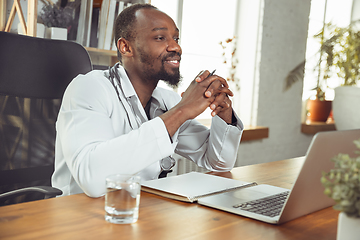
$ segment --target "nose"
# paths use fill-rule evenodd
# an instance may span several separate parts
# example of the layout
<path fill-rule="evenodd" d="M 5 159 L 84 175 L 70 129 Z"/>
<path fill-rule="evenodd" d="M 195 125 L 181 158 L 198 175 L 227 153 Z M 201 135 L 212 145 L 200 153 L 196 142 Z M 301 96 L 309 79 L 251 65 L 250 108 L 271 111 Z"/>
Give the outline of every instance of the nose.
<path fill-rule="evenodd" d="M 179 52 L 181 55 L 182 51 L 182 50 L 180 46 L 176 40 L 175 39 L 171 39 L 168 44 L 167 49 L 168 52 Z"/>

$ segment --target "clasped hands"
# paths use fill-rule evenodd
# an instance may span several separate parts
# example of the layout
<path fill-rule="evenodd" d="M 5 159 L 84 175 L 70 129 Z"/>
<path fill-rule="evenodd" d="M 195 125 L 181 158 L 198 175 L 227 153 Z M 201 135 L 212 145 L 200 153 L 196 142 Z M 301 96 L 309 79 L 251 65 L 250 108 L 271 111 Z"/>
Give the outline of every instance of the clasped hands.
<path fill-rule="evenodd" d="M 193 110 L 191 113 L 192 114 L 191 118 L 194 118 L 204 111 L 208 106 L 212 110 L 211 115 L 214 116 L 218 115 L 221 118 L 228 123 L 231 123 L 232 119 L 232 110 L 231 105 L 232 103 L 228 96 L 233 96 L 232 92 L 229 88 L 227 81 L 223 78 L 216 75 L 209 76 L 210 72 L 206 70 L 199 73 L 186 90 L 186 91 L 181 94 L 182 98 L 181 102 L 189 107 Z"/>

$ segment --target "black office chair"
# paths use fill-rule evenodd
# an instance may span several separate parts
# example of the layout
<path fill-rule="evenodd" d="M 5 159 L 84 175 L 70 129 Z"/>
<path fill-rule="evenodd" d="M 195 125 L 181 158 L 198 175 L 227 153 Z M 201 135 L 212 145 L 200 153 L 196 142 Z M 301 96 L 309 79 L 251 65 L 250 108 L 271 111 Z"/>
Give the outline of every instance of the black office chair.
<path fill-rule="evenodd" d="M 67 86 L 74 77 L 81 73 L 86 73 L 93 69 L 87 51 L 80 45 L 74 42 L 36 38 L 4 32 L 0 32 L 0 206 L 39 199 L 51 197 L 62 194 L 60 190 L 51 187 L 51 176 L 54 170 L 55 123 L 63 94 Z"/>

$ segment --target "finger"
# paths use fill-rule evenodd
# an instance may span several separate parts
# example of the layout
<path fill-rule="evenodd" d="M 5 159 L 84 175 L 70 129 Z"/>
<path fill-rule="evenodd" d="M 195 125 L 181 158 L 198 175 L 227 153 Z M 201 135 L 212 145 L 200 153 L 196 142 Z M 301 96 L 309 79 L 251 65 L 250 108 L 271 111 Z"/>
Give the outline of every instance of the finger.
<path fill-rule="evenodd" d="M 215 112 L 215 110 L 211 112 L 211 116 L 214 117 L 220 112 L 220 108 L 222 107 L 218 107 L 216 110 Z"/>
<path fill-rule="evenodd" d="M 216 109 L 211 112 L 211 116 L 213 117 L 219 114 L 223 109 L 223 107 L 222 106 L 218 106 Z"/>
<path fill-rule="evenodd" d="M 208 77 L 201 82 L 200 84 L 206 86 L 211 86 L 209 85 L 213 83 L 213 82 L 217 80 L 220 81 L 223 86 L 229 88 L 229 86 L 226 80 L 223 78 L 216 75 L 211 75 L 213 76 Z"/>
<path fill-rule="evenodd" d="M 226 96 L 223 101 L 218 104 L 218 106 L 220 106 L 224 108 L 225 109 L 231 107 L 231 100 Z"/>
<path fill-rule="evenodd" d="M 225 101 L 226 98 L 226 94 L 222 93 L 222 94 L 217 95 L 215 99 L 210 105 L 211 106 L 209 106 L 211 110 L 214 110 Z M 225 105 L 226 107 L 226 104 Z"/>
<path fill-rule="evenodd" d="M 196 76 L 194 80 L 197 82 L 201 82 L 207 78 L 210 73 L 208 70 L 201 70 L 203 71 L 199 71 L 201 72 Z"/>
<path fill-rule="evenodd" d="M 228 88 L 223 86 L 220 81 L 216 80 L 217 81 L 212 82 L 204 94 L 206 97 L 210 97 L 214 95 L 216 96 L 217 95 L 221 93 L 224 93 L 230 96 L 232 96 L 234 95 L 232 91 Z"/>
<path fill-rule="evenodd" d="M 231 100 L 227 98 L 225 98 L 227 99 L 220 104 L 212 111 L 211 115 L 214 116 L 218 115 L 221 112 L 231 107 Z"/>
<path fill-rule="evenodd" d="M 219 93 L 223 93 L 227 94 L 227 95 L 232 97 L 233 96 L 234 96 L 233 92 L 228 88 L 221 86 L 218 90 Z"/>
<path fill-rule="evenodd" d="M 231 100 L 227 97 L 226 97 L 223 102 L 218 105 L 224 108 L 224 109 L 232 107 L 231 106 Z"/>
<path fill-rule="evenodd" d="M 221 89 L 222 83 L 218 80 L 216 80 L 212 82 L 211 83 L 207 88 L 207 89 L 204 94 L 207 97 L 215 96 L 219 93 L 220 87 Z"/>

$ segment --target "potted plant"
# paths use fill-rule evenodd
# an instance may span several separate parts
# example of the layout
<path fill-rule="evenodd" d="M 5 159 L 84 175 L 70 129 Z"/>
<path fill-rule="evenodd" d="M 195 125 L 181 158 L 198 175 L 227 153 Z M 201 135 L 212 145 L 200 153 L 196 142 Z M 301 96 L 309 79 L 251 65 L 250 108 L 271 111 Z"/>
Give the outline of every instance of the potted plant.
<path fill-rule="evenodd" d="M 325 101 L 325 89 L 327 86 L 326 82 L 327 78 L 326 74 L 324 75 L 322 71 L 322 66 L 326 60 L 323 55 L 322 47 L 325 41 L 325 24 L 320 32 L 320 33 L 314 36 L 316 38 L 320 40 L 321 46 L 318 53 L 319 57 L 318 63 L 313 70 L 317 73 L 316 84 L 313 90 L 316 90 L 315 99 L 308 99 L 306 104 L 307 116 L 310 121 L 326 122 L 330 113 L 331 109 L 331 101 Z M 304 72 L 306 60 L 304 60 L 290 72 L 286 78 L 285 85 L 285 90 L 289 89 L 292 85 L 294 83 L 300 80 L 302 81 L 304 78 Z"/>
<path fill-rule="evenodd" d="M 50 1 L 43 1 L 44 5 L 41 10 L 38 17 L 38 21 L 43 23 L 47 27 L 46 36 L 47 38 L 58 39 L 66 40 L 68 31 L 67 29 L 71 24 L 74 18 L 74 9 L 68 6 L 62 7 L 59 2 L 55 4 Z"/>
<path fill-rule="evenodd" d="M 360 113 L 359 109 L 360 97 L 360 89 L 357 85 L 360 79 L 360 38 L 359 21 L 351 23 L 348 27 L 341 28 L 331 25 L 327 25 L 331 35 L 323 49 L 324 54 L 327 56 L 327 61 L 325 66 L 325 70 L 329 75 L 329 77 L 333 76 L 337 77 L 340 81 L 339 87 L 335 88 L 335 97 L 333 103 L 333 114 L 337 130 L 353 129 L 360 128 Z"/>
<path fill-rule="evenodd" d="M 333 208 L 342 212 L 339 214 L 337 239 L 357 239 L 360 235 L 360 160 L 360 139 L 353 142 L 359 150 L 359 151 L 356 151 L 357 157 L 351 157 L 347 154 L 340 153 L 331 160 L 335 163 L 335 167 L 328 172 L 323 172 L 321 180 L 322 183 L 325 188 L 324 193 L 331 198 L 335 200 L 336 204 Z"/>
<path fill-rule="evenodd" d="M 337 27 L 329 23 L 324 25 L 322 30 L 315 36 L 319 41 L 321 45 L 318 53 L 319 57 L 318 63 L 314 69 L 317 73 L 317 83 L 315 89 L 317 93 L 316 96 L 316 101 L 324 101 L 325 99 L 324 88 L 328 86 L 327 81 L 331 78 L 337 77 L 340 81 L 338 85 L 343 86 L 352 86 L 356 85 L 360 77 L 360 31 L 356 30 L 359 20 L 351 23 L 348 27 L 343 28 Z M 304 69 L 306 60 L 293 69 L 287 76 L 285 84 L 285 89 L 290 88 L 293 83 L 303 78 Z M 338 129 L 346 129 L 338 126 L 338 121 L 340 116 L 346 115 L 349 120 L 349 114 L 341 113 L 337 114 L 337 109 L 348 109 L 352 102 L 358 105 L 360 99 L 348 100 L 347 105 L 338 104 L 337 98 L 335 103 L 335 100 L 332 105 L 336 125 Z M 335 89 L 335 97 L 340 95 L 337 89 Z M 353 122 L 358 118 L 360 122 L 360 118 L 352 117 Z M 326 110 L 330 112 L 329 105 Z M 349 95 L 346 92 L 345 95 Z"/>

